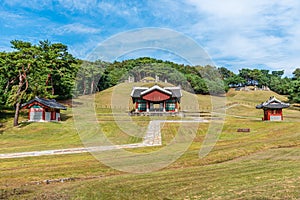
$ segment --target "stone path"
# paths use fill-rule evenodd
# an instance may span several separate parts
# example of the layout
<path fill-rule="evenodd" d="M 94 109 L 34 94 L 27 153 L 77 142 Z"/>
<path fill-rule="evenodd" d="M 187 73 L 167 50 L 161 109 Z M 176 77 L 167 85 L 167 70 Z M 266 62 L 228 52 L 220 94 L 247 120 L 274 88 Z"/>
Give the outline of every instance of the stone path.
<path fill-rule="evenodd" d="M 77 148 L 59 149 L 55 150 L 51 150 L 35 151 L 28 152 L 12 153 L 0 154 L 0 159 L 10 158 L 14 158 L 33 157 L 38 156 L 53 155 L 72 154 L 82 153 L 91 152 L 102 151 L 106 151 L 115 149 L 130 148 L 137 148 L 144 147 L 148 146 L 141 143 L 137 143 L 135 144 L 115 145 L 109 146 L 91 147 L 83 148 L 85 147 Z"/>
<path fill-rule="evenodd" d="M 161 132 L 160 128 L 160 124 L 165 122 L 180 123 L 204 123 L 209 121 L 205 120 L 204 120 L 200 118 L 196 118 L 193 120 L 156 120 L 150 121 L 146 134 L 143 139 L 143 143 L 126 144 L 122 145 L 102 146 L 83 148 L 85 147 L 64 149 L 50 150 L 36 151 L 26 152 L 12 153 L 0 154 L 0 159 L 15 158 L 32 157 L 39 156 L 52 155 L 73 154 L 90 152 L 105 151 L 117 149 L 136 148 L 154 146 L 161 146 L 162 144 Z"/>
<path fill-rule="evenodd" d="M 143 144 L 149 146 L 157 146 L 162 145 L 161 136 L 160 125 L 161 121 L 155 120 L 154 121 L 150 121 L 146 134 L 143 139 Z"/>

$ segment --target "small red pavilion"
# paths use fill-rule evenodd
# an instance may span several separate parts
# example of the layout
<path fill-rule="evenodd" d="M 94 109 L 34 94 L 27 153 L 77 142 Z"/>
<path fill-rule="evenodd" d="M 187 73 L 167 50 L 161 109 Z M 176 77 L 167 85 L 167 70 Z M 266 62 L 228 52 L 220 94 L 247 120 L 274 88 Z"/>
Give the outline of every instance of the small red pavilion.
<path fill-rule="evenodd" d="M 35 97 L 35 98 L 26 103 L 22 104 L 20 108 L 29 109 L 28 118 L 29 121 L 41 122 L 42 121 L 61 121 L 60 112 L 60 110 L 66 110 L 66 107 L 60 104 L 53 99 L 45 99 L 37 97 Z"/>
<path fill-rule="evenodd" d="M 271 98 L 267 101 L 263 103 L 256 106 L 257 109 L 263 109 L 264 111 L 264 118 L 263 116 L 262 120 L 276 121 L 280 121 L 283 120 L 283 114 L 282 110 L 283 108 L 287 108 L 291 105 L 290 104 L 281 102 L 281 101 L 277 99 L 273 96 L 274 97 L 269 97 Z"/>
<path fill-rule="evenodd" d="M 143 113 L 141 112 L 150 113 L 176 113 L 180 110 L 179 109 L 180 100 L 182 96 L 181 89 L 180 87 L 165 87 L 163 88 L 157 85 L 154 85 L 154 86 L 150 88 L 146 87 L 134 87 L 131 93 L 132 100 L 135 105 L 135 113 Z"/>

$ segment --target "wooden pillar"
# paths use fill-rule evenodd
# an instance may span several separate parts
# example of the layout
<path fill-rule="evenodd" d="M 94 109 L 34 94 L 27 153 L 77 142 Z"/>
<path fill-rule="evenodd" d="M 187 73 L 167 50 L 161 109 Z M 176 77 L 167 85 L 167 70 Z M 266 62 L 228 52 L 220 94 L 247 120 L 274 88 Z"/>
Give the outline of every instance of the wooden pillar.
<path fill-rule="evenodd" d="M 268 110 L 266 109 L 264 109 L 264 115 L 263 120 L 268 120 Z"/>
<path fill-rule="evenodd" d="M 58 108 L 56 111 L 56 116 L 58 112 L 59 116 L 59 118 L 58 116 L 57 121 L 61 121 L 60 116 L 60 110 Z"/>
<path fill-rule="evenodd" d="M 163 112 L 166 112 L 166 101 L 164 101 L 163 104 Z"/>
<path fill-rule="evenodd" d="M 45 108 L 41 108 L 43 109 L 42 114 L 42 120 L 45 121 Z"/>
<path fill-rule="evenodd" d="M 56 120 L 56 114 L 55 109 L 51 109 L 50 112 L 51 112 L 51 116 L 50 120 Z"/>
<path fill-rule="evenodd" d="M 150 104 L 147 100 L 146 102 L 146 112 L 149 112 L 149 104 Z"/>
<path fill-rule="evenodd" d="M 136 102 L 135 108 L 135 112 L 138 112 L 138 102 Z"/>

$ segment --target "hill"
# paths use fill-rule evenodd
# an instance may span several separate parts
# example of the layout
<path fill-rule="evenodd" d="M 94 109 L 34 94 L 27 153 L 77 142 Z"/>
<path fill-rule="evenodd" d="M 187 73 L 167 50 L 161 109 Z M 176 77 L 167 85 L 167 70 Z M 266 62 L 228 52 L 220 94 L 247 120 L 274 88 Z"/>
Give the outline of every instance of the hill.
<path fill-rule="evenodd" d="M 288 109 L 284 110 L 285 120 L 281 122 L 261 122 L 262 110 L 255 109 L 255 105 L 273 96 L 283 100 L 287 98 L 270 91 L 247 92 L 230 90 L 227 95 L 226 108 L 227 115 L 225 119 L 222 131 L 215 146 L 206 157 L 199 159 L 198 154 L 210 124 L 200 124 L 195 138 L 192 144 L 178 160 L 164 169 L 146 174 L 129 174 L 115 170 L 104 165 L 87 153 L 81 154 L 9 159 L 1 159 L 0 174 L 0 198 L 24 199 L 150 199 L 241 199 L 246 197 L 252 199 L 297 199 L 300 195 L 299 191 L 300 163 L 299 158 L 300 148 L 300 126 L 299 111 Z M 21 127 L 15 128 L 9 127 L 6 123 L 0 138 L 0 153 L 24 151 L 43 149 L 67 148 L 80 146 L 80 139 L 73 127 L 71 108 L 62 114 L 65 120 L 61 123 L 26 123 Z M 125 112 L 128 107 L 130 100 L 129 95 L 133 86 L 144 86 L 140 83 L 123 83 L 95 94 L 96 112 L 99 123 L 115 144 L 122 142 L 136 142 L 134 138 L 126 136 L 113 121 L 114 117 L 107 115 L 111 110 L 113 96 L 125 105 L 118 108 L 120 112 Z M 165 123 L 161 128 L 164 144 L 172 140 L 178 127 L 173 123 Z M 211 107 L 211 97 L 207 95 L 197 95 L 200 108 Z M 158 151 L 166 145 L 161 147 L 152 147 L 131 150 L 127 150 L 134 153 L 141 153 Z M 138 124 L 146 127 L 151 117 L 134 117 Z M 190 93 L 184 91 L 182 106 L 190 106 L 188 101 Z M 237 128 L 251 128 L 250 133 L 238 133 Z M 81 98 L 93 98 L 88 95 L 75 100 L 79 102 Z"/>
<path fill-rule="evenodd" d="M 152 87 L 155 83 L 146 83 L 136 82 L 134 83 L 121 83 L 117 85 L 107 89 L 95 94 L 95 102 L 99 108 L 110 108 L 113 106 L 117 106 L 122 107 L 124 112 L 128 111 L 129 107 L 132 107 L 130 95 L 131 91 L 133 87 Z M 234 103 L 247 104 L 253 106 L 253 108 L 258 104 L 267 100 L 272 96 L 274 96 L 278 99 L 285 102 L 289 100 L 286 96 L 280 95 L 275 92 L 271 91 L 235 91 L 234 89 L 230 89 L 225 96 L 213 96 L 216 101 L 225 101 L 226 105 Z M 206 95 L 196 94 L 182 90 L 183 96 L 181 106 L 182 110 L 190 111 L 194 110 L 202 112 L 209 112 L 211 109 L 211 95 Z M 162 87 L 167 87 L 175 85 L 168 83 L 160 82 L 156 84 Z M 118 105 L 112 105 L 112 99 L 119 99 L 119 104 L 115 102 Z M 197 99 L 199 106 L 194 103 Z M 194 97 L 197 96 L 197 98 Z"/>
<path fill-rule="evenodd" d="M 289 100 L 288 99 L 286 96 L 284 96 L 272 91 L 263 91 L 259 90 L 255 91 L 252 90 L 248 91 L 237 91 L 233 89 L 230 89 L 227 93 L 227 95 L 226 96 L 229 101 L 241 101 L 258 104 L 265 101 L 269 99 L 269 97 L 274 96 L 278 99 L 285 102 Z"/>

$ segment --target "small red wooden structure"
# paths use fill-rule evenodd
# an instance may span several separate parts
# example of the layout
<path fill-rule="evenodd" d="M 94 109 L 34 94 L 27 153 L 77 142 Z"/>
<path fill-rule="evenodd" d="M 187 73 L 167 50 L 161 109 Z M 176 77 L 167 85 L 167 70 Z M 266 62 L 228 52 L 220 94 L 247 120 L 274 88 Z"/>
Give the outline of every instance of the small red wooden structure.
<path fill-rule="evenodd" d="M 264 111 L 264 117 L 261 119 L 264 120 L 275 121 L 279 121 L 283 120 L 283 114 L 282 110 L 283 108 L 287 108 L 291 105 L 287 103 L 284 103 L 280 101 L 274 97 L 269 97 L 271 98 L 267 101 L 263 103 L 256 106 L 257 109 L 263 109 Z"/>
<path fill-rule="evenodd" d="M 28 109 L 29 109 L 28 118 L 29 121 L 34 121 L 38 122 L 45 121 L 61 121 L 60 114 L 60 110 L 66 110 L 66 107 L 60 104 L 53 99 L 45 99 L 37 97 L 35 97 L 35 98 L 26 103 L 21 105 L 21 108 Z"/>
<path fill-rule="evenodd" d="M 150 88 L 146 87 L 134 87 L 131 93 L 132 100 L 135 105 L 135 112 L 138 113 L 142 112 L 153 113 L 161 112 L 162 113 L 171 112 L 175 113 L 179 111 L 179 107 L 181 96 L 182 98 L 181 88 L 179 87 L 165 87 L 163 88 L 157 85 L 154 85 L 154 86 Z"/>

